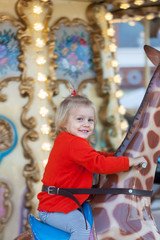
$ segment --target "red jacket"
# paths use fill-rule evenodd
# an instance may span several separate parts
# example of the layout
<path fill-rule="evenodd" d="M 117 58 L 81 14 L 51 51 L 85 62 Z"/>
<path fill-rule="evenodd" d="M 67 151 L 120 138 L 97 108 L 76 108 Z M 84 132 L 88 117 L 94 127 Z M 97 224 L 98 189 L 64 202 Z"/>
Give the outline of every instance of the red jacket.
<path fill-rule="evenodd" d="M 99 152 L 92 148 L 87 140 L 70 134 L 66 132 L 62 132 L 55 140 L 54 145 L 50 153 L 49 159 L 45 169 L 42 181 L 44 185 L 51 186 L 66 188 L 91 188 L 93 179 L 93 173 L 106 174 L 110 174 L 122 171 L 128 170 L 129 166 L 129 161 L 128 157 L 116 157 L 112 156 L 113 154 Z M 38 195 L 39 203 L 38 210 L 42 211 L 53 212 L 62 212 L 67 213 L 78 208 L 78 205 L 72 200 L 66 197 L 61 196 L 57 195 L 50 195 L 45 192 L 40 192 Z M 75 195 L 78 199 L 81 204 L 87 199 L 89 195 Z"/>

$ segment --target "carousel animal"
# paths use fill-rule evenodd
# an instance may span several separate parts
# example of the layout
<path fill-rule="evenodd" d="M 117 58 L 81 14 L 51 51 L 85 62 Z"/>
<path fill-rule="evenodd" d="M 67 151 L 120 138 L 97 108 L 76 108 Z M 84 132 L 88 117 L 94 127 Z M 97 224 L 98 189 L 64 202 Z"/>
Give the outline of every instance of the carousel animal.
<path fill-rule="evenodd" d="M 131 193 L 135 190 L 142 190 L 141 196 L 120 194 L 118 195 L 109 194 L 98 196 L 100 195 L 95 196 L 91 204 L 94 218 L 97 235 L 99 240 L 122 240 L 156 240 L 160 239 L 160 234 L 157 229 L 156 225 L 151 213 L 151 198 L 147 196 L 143 196 L 146 191 L 152 191 L 157 162 L 160 155 L 160 75 L 160 52 L 157 50 L 149 46 L 145 46 L 144 48 L 148 57 L 157 67 L 147 89 L 142 102 L 125 138 L 115 155 L 118 156 L 123 155 L 133 157 L 144 156 L 147 160 L 148 164 L 146 168 L 139 169 L 133 168 L 126 172 L 106 176 L 101 178 L 100 184 L 100 188 L 127 188 Z"/>
<path fill-rule="evenodd" d="M 148 163 L 146 168 L 130 168 L 129 171 L 100 177 L 99 188 L 102 189 L 109 189 L 109 193 L 95 195 L 90 204 L 92 209 L 94 222 L 93 226 L 95 227 L 94 231 L 96 236 L 93 236 L 93 227 L 91 233 L 90 240 L 96 239 L 101 240 L 160 240 L 160 233 L 159 233 L 150 209 L 152 190 L 158 157 L 160 156 L 160 92 L 160 52 L 157 50 L 149 46 L 145 46 L 144 48 L 148 57 L 153 63 L 157 67 L 149 84 L 142 102 L 136 114 L 124 140 L 115 154 L 115 156 L 125 155 L 123 156 L 136 157 L 143 156 L 146 158 Z M 57 230 L 46 225 L 44 230 L 41 222 L 30 215 L 30 223 L 34 237 L 29 233 L 25 233 L 16 238 L 15 240 L 29 240 L 34 239 L 39 240 L 62 239 L 69 239 L 69 235 L 66 237 L 65 233 L 61 231 L 62 238 L 57 234 Z M 86 216 L 91 216 L 91 223 L 92 221 L 92 217 L 90 208 L 87 206 Z"/>

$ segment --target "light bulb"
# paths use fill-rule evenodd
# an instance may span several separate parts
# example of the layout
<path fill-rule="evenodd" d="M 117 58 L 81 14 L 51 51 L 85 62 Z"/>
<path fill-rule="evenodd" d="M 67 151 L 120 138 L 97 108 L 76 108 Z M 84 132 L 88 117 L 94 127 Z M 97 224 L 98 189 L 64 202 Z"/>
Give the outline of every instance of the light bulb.
<path fill-rule="evenodd" d="M 39 112 L 41 117 L 46 117 L 48 115 L 49 111 L 46 107 L 41 107 Z"/>
<path fill-rule="evenodd" d="M 107 31 L 107 35 L 112 37 L 113 35 L 114 37 L 115 32 L 116 31 L 112 28 L 109 28 Z"/>
<path fill-rule="evenodd" d="M 116 67 L 120 64 L 119 63 L 115 58 L 113 61 L 112 59 L 111 65 L 112 63 L 112 67 Z"/>
<path fill-rule="evenodd" d="M 43 39 L 39 38 L 36 39 L 36 45 L 35 43 L 36 47 L 43 48 L 45 45 L 45 43 Z"/>
<path fill-rule="evenodd" d="M 116 52 L 117 48 L 116 44 L 112 43 L 109 45 L 109 50 L 112 52 Z"/>
<path fill-rule="evenodd" d="M 121 3 L 120 8 L 123 9 L 128 9 L 130 6 L 130 4 L 128 3 Z"/>
<path fill-rule="evenodd" d="M 38 56 L 36 60 L 36 62 L 38 65 L 42 65 L 46 63 L 46 61 L 45 57 L 41 55 L 42 56 Z"/>
<path fill-rule="evenodd" d="M 50 151 L 51 149 L 51 144 L 47 142 L 43 142 L 45 143 L 42 143 L 41 147 L 43 151 Z"/>
<path fill-rule="evenodd" d="M 37 14 L 41 14 L 42 12 L 42 8 L 40 6 L 34 5 L 33 9 L 33 13 Z"/>
<path fill-rule="evenodd" d="M 135 21 L 141 21 L 143 18 L 143 16 L 139 16 L 137 14 L 134 18 Z"/>
<path fill-rule="evenodd" d="M 35 31 L 39 31 L 43 30 L 44 26 L 43 27 L 42 23 L 34 23 L 33 29 L 34 27 Z"/>
<path fill-rule="evenodd" d="M 132 20 L 131 22 L 131 20 L 127 23 L 131 26 L 135 26 L 136 25 L 135 21 Z"/>
<path fill-rule="evenodd" d="M 147 20 L 151 20 L 155 18 L 155 15 L 152 13 L 151 13 L 147 15 L 146 18 Z"/>
<path fill-rule="evenodd" d="M 38 71 L 37 78 L 39 82 L 44 82 L 48 79 L 47 78 L 43 73 L 39 72 Z"/>
<path fill-rule="evenodd" d="M 122 105 L 120 105 L 118 110 L 120 114 L 124 115 L 126 112 L 126 110 L 124 106 Z"/>
<path fill-rule="evenodd" d="M 113 14 L 109 12 L 108 11 L 105 15 L 105 19 L 109 21 L 113 19 Z"/>
<path fill-rule="evenodd" d="M 120 74 L 116 74 L 113 79 L 114 79 L 114 82 L 118 84 L 121 84 L 121 79 L 122 81 Z"/>
<path fill-rule="evenodd" d="M 123 120 L 120 125 L 122 130 L 125 131 L 128 129 L 128 122 L 125 120 Z"/>
<path fill-rule="evenodd" d="M 142 0 L 135 0 L 134 3 L 134 4 L 139 6 L 143 4 L 145 2 Z"/>
<path fill-rule="evenodd" d="M 115 94 L 117 98 L 121 98 L 123 95 L 123 94 L 122 90 L 117 90 Z"/>
<path fill-rule="evenodd" d="M 42 134 L 46 135 L 49 134 L 49 133 L 51 129 L 49 125 L 48 124 L 44 124 L 40 127 L 42 128 L 40 129 Z"/>
<path fill-rule="evenodd" d="M 44 98 L 48 97 L 48 93 L 42 89 L 41 89 L 38 94 L 38 97 L 41 99 L 46 99 Z"/>

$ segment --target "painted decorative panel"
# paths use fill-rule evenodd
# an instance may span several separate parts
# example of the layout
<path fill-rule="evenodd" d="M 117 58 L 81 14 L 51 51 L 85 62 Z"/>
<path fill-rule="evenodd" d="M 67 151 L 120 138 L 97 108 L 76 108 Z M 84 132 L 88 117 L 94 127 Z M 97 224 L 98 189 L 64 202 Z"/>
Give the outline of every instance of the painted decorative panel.
<path fill-rule="evenodd" d="M 12 24 L 8 22 L 3 22 L 5 23 L 0 23 L 0 78 L 3 78 L 11 76 L 19 76 L 20 74 L 20 72 L 18 68 L 19 60 L 18 62 L 18 57 L 20 53 L 19 44 L 16 37 L 17 33 L 17 28 L 12 25 Z"/>
<path fill-rule="evenodd" d="M 95 78 L 95 75 L 93 63 L 93 53 L 90 40 L 90 36 L 89 32 L 86 31 L 82 25 L 76 26 L 67 26 L 61 25 L 60 29 L 56 31 L 55 49 L 55 53 L 58 57 L 56 61 L 57 65 L 58 63 L 58 68 L 56 69 L 56 73 L 57 79 L 65 79 L 70 81 L 73 85 L 76 90 L 78 86 L 82 80 L 91 78 Z"/>

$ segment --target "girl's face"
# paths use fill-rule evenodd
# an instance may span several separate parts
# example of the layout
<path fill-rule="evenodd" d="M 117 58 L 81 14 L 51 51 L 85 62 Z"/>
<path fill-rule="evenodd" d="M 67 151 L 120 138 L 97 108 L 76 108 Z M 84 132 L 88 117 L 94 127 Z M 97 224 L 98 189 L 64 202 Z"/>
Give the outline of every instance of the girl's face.
<path fill-rule="evenodd" d="M 70 112 L 66 125 L 66 131 L 73 135 L 86 139 L 91 135 L 94 129 L 94 110 L 92 107 L 84 106 L 79 106 L 76 108 L 71 108 Z"/>

